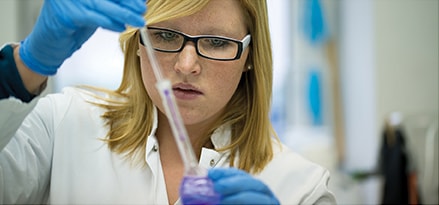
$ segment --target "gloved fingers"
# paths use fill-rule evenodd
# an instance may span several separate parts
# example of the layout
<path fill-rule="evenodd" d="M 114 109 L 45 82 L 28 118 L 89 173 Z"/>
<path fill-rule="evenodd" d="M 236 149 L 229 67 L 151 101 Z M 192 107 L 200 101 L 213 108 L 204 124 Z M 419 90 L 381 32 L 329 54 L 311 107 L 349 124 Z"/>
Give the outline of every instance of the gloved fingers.
<path fill-rule="evenodd" d="M 257 204 L 272 205 L 279 204 L 279 203 L 276 198 L 271 197 L 257 193 L 251 192 L 245 192 L 243 193 L 238 193 L 234 195 L 232 195 L 226 196 L 221 199 L 221 204 Z"/>
<path fill-rule="evenodd" d="M 87 41 L 93 34 L 96 30 L 96 27 L 87 27 L 89 28 L 84 28 L 79 31 L 74 31 L 74 34 L 73 32 L 72 36 L 74 39 L 74 41 L 70 41 L 71 47 L 75 50 L 79 49 L 85 41 Z M 69 45 L 69 41 L 67 39 L 64 44 Z M 123 29 L 124 25 L 120 25 L 120 28 Z"/>
<path fill-rule="evenodd" d="M 140 4 L 140 6 L 134 10 L 130 10 L 130 7 L 126 7 L 122 5 L 109 1 L 96 1 L 95 3 L 88 5 L 91 6 L 88 18 L 90 23 L 100 26 L 104 28 L 117 31 L 121 31 L 120 27 L 123 25 L 128 24 L 135 27 L 141 27 L 145 25 L 145 21 L 143 18 L 143 14 L 146 10 L 146 4 Z"/>
<path fill-rule="evenodd" d="M 247 191 L 259 192 L 263 194 L 273 195 L 270 189 L 261 181 L 253 177 L 249 174 L 241 170 L 234 168 L 216 168 L 208 170 L 208 175 L 214 183 L 215 190 L 223 195 L 226 195 L 238 192 Z"/>
<path fill-rule="evenodd" d="M 82 25 L 82 29 L 86 28 L 84 27 L 90 28 L 94 28 L 101 27 L 110 30 L 118 32 L 124 31 L 126 28 L 126 24 L 119 21 L 114 21 L 114 18 L 110 18 L 106 15 L 101 15 L 103 14 L 98 11 L 88 10 L 84 15 L 84 19 L 79 21 L 87 21 L 87 25 Z"/>
<path fill-rule="evenodd" d="M 246 175 L 247 173 L 241 170 L 234 168 L 214 168 L 216 169 L 212 169 L 208 170 L 208 175 L 213 181 L 226 177 L 234 176 L 239 175 Z"/>
<path fill-rule="evenodd" d="M 49 22 L 46 23 L 49 28 L 53 26 L 58 29 L 63 27 L 75 30 L 86 27 L 100 27 L 119 32 L 124 30 L 127 24 L 136 27 L 141 27 L 145 25 L 145 20 L 143 19 L 143 15 L 146 10 L 146 4 L 136 3 L 139 5 L 134 9 L 130 9 L 136 5 L 129 4 L 129 7 L 124 4 L 128 3 L 118 3 L 113 0 L 90 0 L 84 1 L 62 0 L 63 1 L 55 0 L 48 1 L 46 7 L 43 6 L 43 9 L 46 9 L 46 13 L 54 16 L 45 19 Z M 51 25 L 52 19 L 60 23 L 60 24 Z M 132 1 L 130 0 L 126 2 L 140 2 L 143 0 L 138 0 Z"/>
<path fill-rule="evenodd" d="M 26 39 L 22 41 L 20 48 L 20 56 L 25 64 L 35 72 L 44 75 L 54 75 L 64 60 L 73 54 L 95 31 L 99 27 L 119 32 L 124 31 L 127 24 L 136 27 L 142 27 L 146 24 L 143 15 L 146 10 L 145 0 L 45 0 L 40 14 L 32 31 Z"/>
<path fill-rule="evenodd" d="M 252 192 L 259 193 L 265 195 L 271 196 L 273 195 L 270 189 L 261 181 L 252 177 L 249 175 L 236 175 L 234 176 L 228 177 L 215 181 L 214 182 L 214 186 L 215 190 L 223 195 L 227 196 L 228 195 L 232 195 L 236 193 L 245 192 Z"/>
<path fill-rule="evenodd" d="M 123 0 L 111 0 L 114 2 L 133 11 L 137 13 L 144 13 L 146 10 L 146 0 L 129 0 L 131 1 Z"/>

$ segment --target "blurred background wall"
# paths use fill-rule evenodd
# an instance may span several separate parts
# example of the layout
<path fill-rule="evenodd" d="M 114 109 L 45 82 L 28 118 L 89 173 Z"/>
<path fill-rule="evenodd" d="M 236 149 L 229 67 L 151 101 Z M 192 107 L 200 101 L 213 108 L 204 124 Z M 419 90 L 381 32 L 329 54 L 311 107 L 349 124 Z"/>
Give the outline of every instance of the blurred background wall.
<path fill-rule="evenodd" d="M 429 192 L 437 204 L 438 184 L 423 185 L 430 174 L 438 176 L 437 161 L 437 124 L 439 104 L 439 61 L 438 0 L 277 0 L 268 0 L 274 56 L 274 89 L 272 119 L 282 141 L 308 158 L 330 169 L 332 173 L 331 185 L 341 204 L 375 204 L 380 202 L 383 194 L 382 187 L 385 179 L 377 173 L 383 141 L 384 124 L 388 121 L 404 124 L 412 169 L 418 173 L 421 193 Z M 79 84 L 88 84 L 110 88 L 117 88 L 120 78 L 123 58 L 117 43 L 118 34 L 99 29 L 83 48 L 66 61 L 56 76 L 50 79 L 48 92 L 59 92 L 63 87 Z M 0 0 L 0 44 L 20 41 L 29 33 L 39 12 L 43 0 Z M 433 155 L 423 151 L 429 150 L 428 143 L 433 144 Z M 427 139 L 429 135 L 436 136 L 433 141 Z M 426 167 L 432 163 L 434 168 Z"/>

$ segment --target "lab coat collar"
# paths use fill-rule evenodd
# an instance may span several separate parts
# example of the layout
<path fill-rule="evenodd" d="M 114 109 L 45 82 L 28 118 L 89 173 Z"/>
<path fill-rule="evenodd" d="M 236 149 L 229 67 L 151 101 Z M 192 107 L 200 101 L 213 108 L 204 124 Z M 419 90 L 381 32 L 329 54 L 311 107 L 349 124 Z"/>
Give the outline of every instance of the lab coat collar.
<path fill-rule="evenodd" d="M 231 129 L 229 125 L 223 125 L 216 129 L 212 135 L 211 138 L 212 143 L 215 149 L 219 149 L 224 147 L 230 144 L 231 136 Z M 153 112 L 153 124 L 151 132 L 149 135 L 147 139 L 146 148 L 146 154 L 145 159 L 148 159 L 148 155 L 152 152 L 157 151 L 158 147 L 158 143 L 157 139 L 155 135 L 158 125 L 158 112 L 156 107 L 154 105 Z"/>
<path fill-rule="evenodd" d="M 231 131 L 230 126 L 226 125 L 224 125 L 215 130 L 211 137 L 211 140 L 216 150 L 224 147 L 230 144 L 231 136 Z"/>

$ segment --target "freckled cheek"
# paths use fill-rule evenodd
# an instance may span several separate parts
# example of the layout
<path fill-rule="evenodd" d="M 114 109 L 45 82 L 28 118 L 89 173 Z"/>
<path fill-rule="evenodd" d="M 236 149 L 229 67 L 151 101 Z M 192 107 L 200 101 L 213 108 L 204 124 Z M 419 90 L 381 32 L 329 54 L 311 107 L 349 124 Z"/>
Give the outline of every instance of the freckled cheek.
<path fill-rule="evenodd" d="M 145 69 L 142 69 L 142 78 L 145 89 L 148 91 L 148 94 L 151 94 L 151 90 L 152 92 L 154 87 L 155 81 L 156 80 L 150 77 L 150 73 L 145 71 Z"/>
<path fill-rule="evenodd" d="M 143 50 L 142 54 L 141 55 L 140 62 L 142 77 L 144 84 L 146 89 L 152 91 L 152 89 L 156 90 L 156 77 L 152 67 L 151 66 L 145 51 Z M 167 76 L 167 71 L 169 71 L 163 68 L 169 68 L 171 65 L 169 60 L 167 59 L 163 59 L 163 57 L 159 54 L 161 53 L 156 53 L 156 55 L 161 71 L 162 77 L 166 78 Z"/>
<path fill-rule="evenodd" d="M 161 101 L 159 93 L 158 93 L 155 85 L 156 83 L 155 77 L 153 72 L 150 66 L 148 61 L 141 60 L 141 72 L 143 83 L 144 86 L 148 94 L 152 100 L 155 105 L 161 105 Z"/>
<path fill-rule="evenodd" d="M 218 96 L 220 98 L 229 100 L 234 93 L 237 88 L 238 85 L 241 77 L 242 76 L 242 72 L 237 72 L 231 75 L 229 74 L 231 73 L 224 75 L 217 75 L 215 83 L 216 85 L 216 89 L 214 89 Z"/>
<path fill-rule="evenodd" d="M 155 84 L 155 77 L 151 67 L 148 60 L 145 60 L 145 58 L 141 58 L 140 64 L 141 68 L 142 79 L 145 87 L 146 88 L 150 87 L 150 86 Z"/>
<path fill-rule="evenodd" d="M 172 55 L 171 53 L 166 53 L 156 52 L 155 55 L 161 71 L 162 77 L 167 78 L 169 74 L 169 72 L 173 72 L 173 68 L 176 60 L 175 61 L 176 54 Z M 150 64 L 149 60 L 145 51 L 144 50 L 141 59 L 141 64 L 142 72 L 144 72 L 145 79 L 146 78 L 151 78 L 155 80 L 155 75 L 153 69 Z M 155 85 L 155 81 L 154 80 L 154 85 Z"/>

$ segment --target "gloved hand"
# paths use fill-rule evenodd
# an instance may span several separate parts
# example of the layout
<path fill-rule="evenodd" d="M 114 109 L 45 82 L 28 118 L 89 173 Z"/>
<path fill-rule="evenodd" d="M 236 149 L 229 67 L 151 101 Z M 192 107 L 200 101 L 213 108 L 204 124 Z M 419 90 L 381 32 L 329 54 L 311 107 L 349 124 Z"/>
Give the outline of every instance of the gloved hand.
<path fill-rule="evenodd" d="M 253 177 L 249 174 L 241 170 L 234 168 L 217 168 L 208 170 L 208 176 L 213 182 L 215 191 L 221 195 L 221 200 L 220 204 L 280 204 L 278 200 L 274 195 L 270 189 L 261 181 Z"/>
<path fill-rule="evenodd" d="M 141 27 L 145 25 L 143 15 L 146 11 L 145 0 L 45 0 L 40 13 L 33 30 L 26 39 L 21 42 L 19 53 L 22 60 L 30 69 L 37 73 L 44 75 L 54 75 L 65 59 L 69 57 L 95 32 L 98 27 L 102 27 L 113 31 L 120 32 L 124 30 L 127 24 L 136 27 Z"/>

